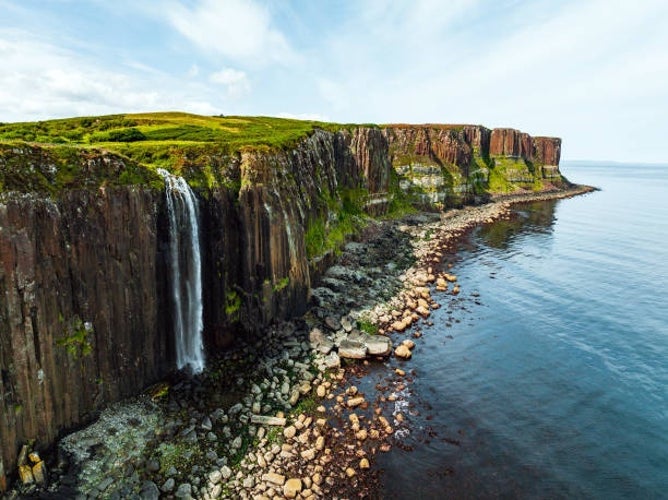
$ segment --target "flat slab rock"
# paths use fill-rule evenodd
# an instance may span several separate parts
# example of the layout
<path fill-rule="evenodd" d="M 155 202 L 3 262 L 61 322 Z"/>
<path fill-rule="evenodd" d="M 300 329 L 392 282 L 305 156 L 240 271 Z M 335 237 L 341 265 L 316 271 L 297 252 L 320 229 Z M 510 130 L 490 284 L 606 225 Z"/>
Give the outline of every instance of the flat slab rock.
<path fill-rule="evenodd" d="M 368 350 L 367 347 L 364 343 L 358 341 L 346 339 L 339 344 L 338 353 L 341 358 L 356 359 L 366 359 Z"/>
<path fill-rule="evenodd" d="M 381 335 L 363 335 L 363 341 L 367 348 L 368 354 L 374 356 L 386 356 L 390 354 L 392 350 L 392 343 L 389 337 Z"/>

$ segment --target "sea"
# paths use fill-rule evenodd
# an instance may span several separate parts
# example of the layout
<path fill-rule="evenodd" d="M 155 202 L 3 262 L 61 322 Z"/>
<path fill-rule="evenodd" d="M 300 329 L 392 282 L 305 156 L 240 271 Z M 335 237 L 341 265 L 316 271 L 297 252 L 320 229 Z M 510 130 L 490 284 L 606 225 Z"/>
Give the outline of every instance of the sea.
<path fill-rule="evenodd" d="M 594 193 L 563 200 L 515 205 L 511 218 L 474 228 L 446 258 L 462 287 L 459 296 L 439 295 L 441 306 L 431 317 L 432 326 L 422 326 L 413 359 L 404 366 L 412 372 L 402 406 L 395 409 L 407 415 L 410 425 L 397 436 L 391 452 L 375 456 L 381 474 L 380 497 L 391 499 L 492 498 L 628 498 L 641 499 L 668 498 L 668 166 L 612 163 L 563 162 L 561 172 L 573 182 L 600 188 Z"/>

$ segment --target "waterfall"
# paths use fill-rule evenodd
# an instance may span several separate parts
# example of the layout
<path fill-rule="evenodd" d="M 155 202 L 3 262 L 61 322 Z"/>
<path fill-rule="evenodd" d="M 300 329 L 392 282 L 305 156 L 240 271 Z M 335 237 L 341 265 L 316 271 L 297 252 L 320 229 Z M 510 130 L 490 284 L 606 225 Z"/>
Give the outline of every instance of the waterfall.
<path fill-rule="evenodd" d="M 204 350 L 202 334 L 203 324 L 202 287 L 201 264 L 197 199 L 184 179 L 161 169 L 156 170 L 165 180 L 166 196 L 169 219 L 169 238 L 172 293 L 174 304 L 173 315 L 176 345 L 176 360 L 178 369 L 189 366 L 193 373 L 200 373 L 204 367 Z"/>

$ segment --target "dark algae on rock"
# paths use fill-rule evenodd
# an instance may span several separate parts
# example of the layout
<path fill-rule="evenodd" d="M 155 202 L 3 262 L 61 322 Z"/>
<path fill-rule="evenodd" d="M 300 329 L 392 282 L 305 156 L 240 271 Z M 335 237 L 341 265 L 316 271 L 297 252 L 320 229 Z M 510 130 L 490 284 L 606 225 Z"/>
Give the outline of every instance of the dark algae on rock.
<path fill-rule="evenodd" d="M 417 208 L 433 211 L 486 201 L 491 195 L 555 190 L 569 185 L 559 174 L 560 139 L 533 137 L 512 129 L 492 129 L 469 125 L 349 125 L 260 117 L 205 117 L 178 112 L 79 118 L 0 125 L 0 487 L 6 488 L 5 476 L 13 477 L 22 444 L 34 440 L 36 450 L 43 451 L 65 432 L 92 420 L 103 408 L 161 380 L 176 369 L 169 283 L 169 224 L 161 168 L 186 179 L 195 192 L 199 205 L 205 349 L 213 353 L 229 344 L 230 338 L 259 334 L 271 323 L 306 313 L 313 288 L 346 242 L 376 217 L 398 216 Z"/>

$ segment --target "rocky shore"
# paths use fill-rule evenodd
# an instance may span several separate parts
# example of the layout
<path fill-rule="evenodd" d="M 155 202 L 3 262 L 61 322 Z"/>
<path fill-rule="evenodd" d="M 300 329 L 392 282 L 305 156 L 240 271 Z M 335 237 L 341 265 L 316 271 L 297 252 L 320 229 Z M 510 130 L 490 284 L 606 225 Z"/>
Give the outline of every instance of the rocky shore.
<path fill-rule="evenodd" d="M 205 374 L 193 377 L 176 374 L 173 379 L 152 387 L 137 399 L 107 408 L 95 423 L 64 438 L 48 463 L 50 480 L 48 486 L 27 483 L 7 497 L 34 496 L 45 498 L 334 498 L 375 497 L 374 455 L 389 451 L 396 443 L 394 438 L 411 424 L 406 405 L 400 404 L 413 377 L 411 356 L 419 357 L 419 327 L 442 302 L 439 294 L 458 295 L 462 286 L 443 264 L 443 257 L 467 228 L 508 216 L 512 203 L 568 197 L 591 191 L 588 187 L 575 187 L 569 190 L 506 197 L 488 204 L 435 214 L 415 214 L 398 221 L 371 222 L 356 241 L 350 242 L 312 290 L 312 308 L 303 318 L 274 325 L 259 338 L 236 339 L 231 349 L 207 363 Z M 361 392 L 353 380 L 372 363 L 378 363 L 388 372 L 384 383 L 371 391 Z"/>

